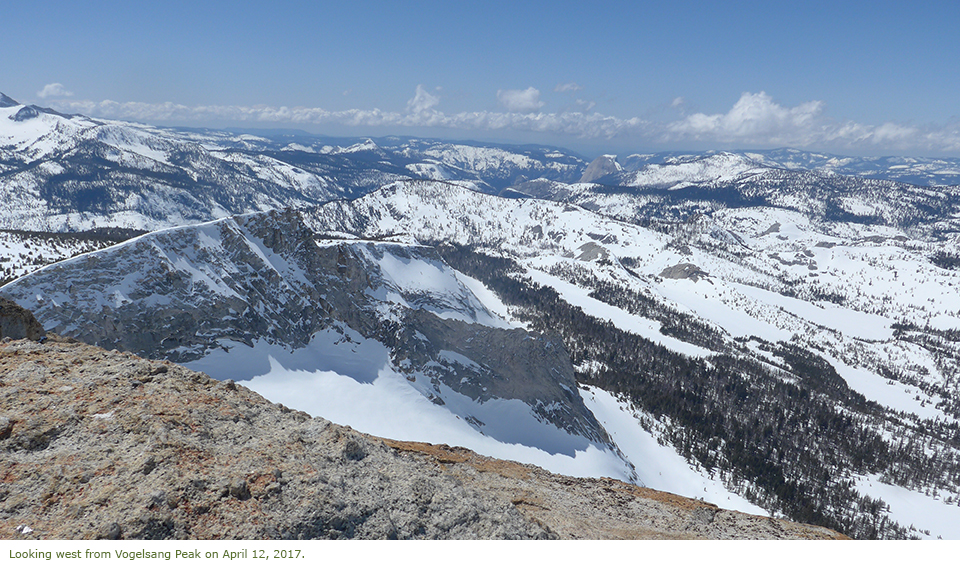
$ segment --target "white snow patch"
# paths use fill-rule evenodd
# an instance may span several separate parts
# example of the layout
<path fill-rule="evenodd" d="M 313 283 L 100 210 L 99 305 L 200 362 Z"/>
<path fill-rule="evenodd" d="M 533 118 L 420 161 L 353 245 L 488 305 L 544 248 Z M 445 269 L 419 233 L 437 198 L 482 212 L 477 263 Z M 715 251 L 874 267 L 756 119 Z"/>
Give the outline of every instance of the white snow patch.
<path fill-rule="evenodd" d="M 580 392 L 584 402 L 635 468 L 638 478 L 648 487 L 688 497 L 700 498 L 724 508 L 757 515 L 770 516 L 766 511 L 724 488 L 722 483 L 691 464 L 671 447 L 660 445 L 654 436 L 642 428 L 631 410 L 630 404 L 603 390 L 595 387 L 581 387 Z"/>
<path fill-rule="evenodd" d="M 503 323 L 490 324 L 483 322 L 489 326 L 497 326 L 497 328 L 525 328 L 523 323 L 512 318 L 508 308 L 496 294 L 480 281 L 458 271 L 455 271 L 456 278 L 467 287 L 480 302 L 494 315 L 503 319 Z"/>
<path fill-rule="evenodd" d="M 932 405 L 924 406 L 915 397 L 919 395 L 924 400 L 927 396 L 917 388 L 882 377 L 870 371 L 848 365 L 828 354 L 820 353 L 837 371 L 843 378 L 849 387 L 867 398 L 896 411 L 915 414 L 921 419 L 948 421 L 948 417 Z"/>
<path fill-rule="evenodd" d="M 271 356 L 267 373 L 253 378 L 248 386 L 269 399 L 369 434 L 393 439 L 463 446 L 483 455 L 537 465 L 554 472 L 577 477 L 610 477 L 628 481 L 630 474 L 621 459 L 611 452 L 591 444 L 573 456 L 559 453 L 552 454 L 538 448 L 514 443 L 506 443 L 478 432 L 466 420 L 444 407 L 431 403 L 409 381 L 385 364 L 371 382 L 360 382 L 353 378 L 330 370 L 305 371 L 286 368 Z M 541 423 L 542 430 L 549 428 Z"/>
<path fill-rule="evenodd" d="M 609 320 L 619 329 L 639 335 L 658 343 L 671 350 L 693 357 L 703 357 L 714 355 L 713 351 L 664 335 L 659 331 L 661 324 L 656 321 L 638 316 L 590 297 L 588 291 L 545 272 L 527 267 L 527 273 L 536 283 L 553 288 L 569 303 L 582 309 L 588 314 L 597 318 Z"/>
<path fill-rule="evenodd" d="M 489 400 L 481 404 L 441 384 L 440 395 L 447 405 L 436 406 L 423 395 L 432 388 L 426 381 L 411 382 L 390 366 L 388 349 L 379 342 L 364 338 L 345 326 L 343 334 L 330 329 L 317 334 L 307 347 L 293 351 L 260 341 L 251 347 L 234 342 L 228 351 L 219 350 L 186 365 L 191 369 L 206 373 L 217 379 L 249 380 L 248 386 L 272 401 L 375 435 L 396 439 L 464 446 L 484 455 L 534 464 L 555 472 L 573 476 L 596 477 L 606 476 L 628 481 L 633 473 L 612 451 L 601 449 L 581 436 L 576 436 L 537 420 L 529 406 L 518 400 Z M 467 365 L 480 366 L 462 355 L 447 351 L 444 356 Z M 466 420 L 469 415 L 484 422 L 479 431 Z"/>
<path fill-rule="evenodd" d="M 857 480 L 855 487 L 862 494 L 883 500 L 890 508 L 888 515 L 904 527 L 915 526 L 920 532 L 921 538 L 955 540 L 960 539 L 960 507 L 955 503 L 951 505 L 946 504 L 941 497 L 928 496 L 923 492 L 910 490 L 880 482 L 878 476 L 870 475 Z M 929 535 L 922 531 L 929 531 Z"/>

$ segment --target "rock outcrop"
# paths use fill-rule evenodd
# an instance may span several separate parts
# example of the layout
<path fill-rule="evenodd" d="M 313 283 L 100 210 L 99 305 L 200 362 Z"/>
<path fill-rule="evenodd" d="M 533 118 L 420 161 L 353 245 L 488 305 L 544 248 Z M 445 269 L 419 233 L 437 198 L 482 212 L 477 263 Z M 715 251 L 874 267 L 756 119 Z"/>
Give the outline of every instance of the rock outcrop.
<path fill-rule="evenodd" d="M 669 279 L 689 279 L 695 282 L 702 278 L 710 276 L 696 265 L 689 263 L 681 263 L 663 269 L 658 276 Z"/>
<path fill-rule="evenodd" d="M 580 183 L 589 183 L 619 172 L 623 169 L 617 162 L 616 156 L 612 155 L 601 155 L 592 161 L 585 170 L 580 179 Z"/>
<path fill-rule="evenodd" d="M 428 538 L 843 538 L 829 530 L 722 510 L 713 505 L 605 479 L 577 479 L 555 475 L 535 467 L 486 458 L 463 449 L 377 439 L 270 402 L 240 385 L 215 380 L 172 363 L 146 360 L 130 354 L 104 350 L 53 335 L 47 344 L 17 339 L 0 345 L 0 538 L 81 539 Z"/>
<path fill-rule="evenodd" d="M 31 312 L 21 307 L 10 300 L 0 297 L 0 338 L 39 340 L 46 335 L 44 329 Z"/>

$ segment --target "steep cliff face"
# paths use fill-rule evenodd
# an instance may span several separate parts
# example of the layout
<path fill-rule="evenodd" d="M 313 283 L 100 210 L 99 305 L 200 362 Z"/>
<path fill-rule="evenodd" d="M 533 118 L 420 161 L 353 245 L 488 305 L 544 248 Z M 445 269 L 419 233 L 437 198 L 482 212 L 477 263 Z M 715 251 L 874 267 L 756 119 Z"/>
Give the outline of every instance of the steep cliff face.
<path fill-rule="evenodd" d="M 632 479 L 632 468 L 581 400 L 568 354 L 558 337 L 519 329 L 483 304 L 471 288 L 431 248 L 408 244 L 314 236 L 295 211 L 287 210 L 224 219 L 211 223 L 155 232 L 107 249 L 57 264 L 8 284 L 3 291 L 35 313 L 52 331 L 104 347 L 179 362 L 223 380 L 257 380 L 258 389 L 271 390 L 271 371 L 304 371 L 304 375 L 329 372 L 370 386 L 386 376 L 418 391 L 421 396 L 449 411 L 453 420 L 505 445 L 519 444 L 572 458 L 591 447 L 603 450 L 619 468 L 602 472 Z M 287 395 L 300 402 L 308 383 Z M 443 431 L 424 436 L 445 442 Z"/>
<path fill-rule="evenodd" d="M 205 224 L 155 232 L 108 249 L 68 260 L 9 284 L 4 291 L 36 314 L 50 329 L 103 347 L 128 350 L 142 355 L 189 363 L 229 343 L 253 344 L 259 338 L 294 349 L 307 345 L 313 333 L 337 321 L 367 335 L 385 327 L 386 322 L 397 323 L 402 312 L 422 308 L 441 316 L 457 317 L 473 323 L 497 321 L 429 248 L 353 240 L 316 240 L 295 211 L 285 210 L 224 219 Z"/>
<path fill-rule="evenodd" d="M 151 361 L 54 336 L 46 345 L 26 340 L 0 342 L 0 466 L 0 536 L 9 539 L 194 539 L 425 538 L 429 539 L 574 538 L 602 539 L 615 538 L 843 538 L 837 532 L 719 509 L 714 505 L 606 479 L 578 479 L 551 474 L 536 467 L 487 458 L 461 448 L 377 439 L 268 401 L 239 384 L 219 382 L 170 362 Z"/>
<path fill-rule="evenodd" d="M 580 183 L 588 183 L 596 181 L 608 176 L 615 175 L 623 170 L 617 161 L 616 156 L 610 155 L 601 155 L 592 161 L 585 170 L 580 179 Z"/>

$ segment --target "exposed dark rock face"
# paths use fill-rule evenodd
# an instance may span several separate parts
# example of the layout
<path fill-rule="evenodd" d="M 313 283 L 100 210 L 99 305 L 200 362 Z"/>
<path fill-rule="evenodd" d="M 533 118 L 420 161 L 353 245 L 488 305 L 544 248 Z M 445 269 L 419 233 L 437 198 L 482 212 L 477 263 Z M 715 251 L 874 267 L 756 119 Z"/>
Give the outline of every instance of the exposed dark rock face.
<path fill-rule="evenodd" d="M 31 105 L 22 108 L 13 116 L 12 120 L 17 122 L 21 122 L 26 121 L 30 119 L 38 117 L 40 115 L 40 111 L 38 107 Z"/>
<path fill-rule="evenodd" d="M 21 104 L 16 101 L 8 96 L 0 92 L 0 108 L 4 108 L 17 106 Z"/>
<path fill-rule="evenodd" d="M 694 264 L 688 263 L 682 263 L 665 268 L 660 272 L 660 277 L 671 279 L 689 279 L 695 282 L 701 278 L 708 277 L 708 274 Z"/>
<path fill-rule="evenodd" d="M 55 336 L 45 345 L 23 340 L 0 343 L 0 524 L 0 537 L 10 539 L 224 539 L 397 538 L 456 539 L 551 538 L 843 538 L 830 530 L 718 509 L 713 505 L 607 479 L 576 479 L 552 474 L 531 466 L 483 457 L 461 448 L 376 439 L 270 402 L 242 386 L 216 381 L 172 363 L 145 360 L 130 354 L 107 351 Z"/>
<path fill-rule="evenodd" d="M 52 331 L 109 349 L 127 350 L 144 357 L 188 363 L 213 352 L 265 341 L 295 350 L 305 347 L 317 334 L 354 335 L 377 342 L 389 352 L 390 364 L 412 381 L 425 380 L 424 394 L 438 404 L 452 390 L 480 403 L 496 398 L 523 401 L 539 422 L 554 425 L 571 436 L 546 448 L 551 453 L 572 454 L 592 444 L 615 449 L 608 435 L 581 401 L 570 359 L 559 337 L 479 324 L 495 318 L 453 274 L 433 248 L 363 240 L 318 240 L 295 210 L 277 210 L 145 235 L 114 248 L 71 260 L 33 274 L 7 286 L 4 292 L 24 301 Z M 529 432 L 486 424 L 471 416 L 472 426 L 507 443 L 549 445 Z M 437 287 L 418 274 L 423 272 L 445 282 Z M 255 368 L 248 367 L 250 377 L 230 375 L 234 380 L 250 380 Z"/>
<path fill-rule="evenodd" d="M 12 339 L 21 339 L 40 340 L 45 334 L 44 329 L 31 312 L 21 307 L 10 300 L 0 297 L 0 338 L 8 337 Z"/>
<path fill-rule="evenodd" d="M 582 436 L 587 440 L 612 446 L 611 439 L 584 404 L 579 392 L 568 353 L 558 335 L 534 335 L 523 329 L 497 329 L 450 319 L 441 319 L 428 311 L 420 310 L 408 315 L 400 332 L 391 342 L 395 360 L 404 362 L 407 374 L 411 379 L 415 371 L 424 371 L 440 394 L 440 383 L 476 401 L 484 402 L 494 398 L 521 401 L 529 405 L 537 416 L 573 435 Z M 483 431 L 511 444 L 523 442 L 498 432 L 498 426 L 486 425 Z M 447 351 L 457 352 L 478 365 L 447 360 L 441 356 Z M 499 426 L 505 432 L 515 431 L 506 426 Z M 555 454 L 561 449 L 548 449 Z"/>
<path fill-rule="evenodd" d="M 581 177 L 580 182 L 587 183 L 598 180 L 606 176 L 620 172 L 622 169 L 616 160 L 616 157 L 608 155 L 601 155 L 592 161 L 585 170 Z"/>

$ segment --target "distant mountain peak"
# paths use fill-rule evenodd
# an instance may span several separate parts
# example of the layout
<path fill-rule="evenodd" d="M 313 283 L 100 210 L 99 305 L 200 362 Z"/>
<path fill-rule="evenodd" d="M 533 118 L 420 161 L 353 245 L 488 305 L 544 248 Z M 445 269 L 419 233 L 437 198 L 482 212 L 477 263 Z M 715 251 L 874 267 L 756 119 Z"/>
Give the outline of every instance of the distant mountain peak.
<path fill-rule="evenodd" d="M 37 117 L 42 113 L 38 107 L 31 105 L 23 107 L 10 118 L 16 122 L 23 122 Z"/>
<path fill-rule="evenodd" d="M 51 108 L 42 107 L 35 105 L 25 105 L 12 116 L 11 120 L 18 122 L 20 122 L 35 118 L 43 114 L 55 115 L 67 119 L 74 117 L 71 115 L 65 114 Z"/>
<path fill-rule="evenodd" d="M 362 152 L 377 152 L 381 153 L 383 152 L 380 146 L 375 143 L 372 139 L 368 138 L 363 142 L 355 144 L 348 147 L 342 148 L 338 153 L 343 154 Z"/>
<path fill-rule="evenodd" d="M 21 104 L 3 93 L 0 93 L 0 108 L 4 108 L 18 106 Z"/>
<path fill-rule="evenodd" d="M 617 161 L 617 155 L 606 154 L 598 157 L 591 162 L 586 169 L 581 177 L 580 182 L 587 183 L 597 180 L 611 174 L 615 174 L 623 170 L 621 166 Z"/>

